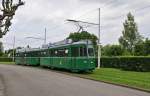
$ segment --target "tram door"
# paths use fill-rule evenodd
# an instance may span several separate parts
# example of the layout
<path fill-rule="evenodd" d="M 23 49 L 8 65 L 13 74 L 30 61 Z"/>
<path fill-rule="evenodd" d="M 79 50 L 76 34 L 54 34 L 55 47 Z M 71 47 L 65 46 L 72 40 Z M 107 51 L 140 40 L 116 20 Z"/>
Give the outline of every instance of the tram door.
<path fill-rule="evenodd" d="M 77 59 L 79 56 L 79 47 L 73 47 L 72 46 L 71 51 L 72 55 L 71 53 L 72 63 L 71 62 L 72 66 L 71 64 L 72 68 L 72 69 L 76 69 L 77 67 Z"/>

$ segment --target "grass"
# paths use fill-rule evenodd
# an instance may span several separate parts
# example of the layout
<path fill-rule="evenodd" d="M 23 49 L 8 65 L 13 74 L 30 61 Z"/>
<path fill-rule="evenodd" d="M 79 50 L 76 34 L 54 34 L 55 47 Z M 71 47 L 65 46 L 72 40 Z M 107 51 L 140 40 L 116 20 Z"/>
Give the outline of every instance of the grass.
<path fill-rule="evenodd" d="M 107 82 L 115 84 L 119 84 L 127 86 L 136 88 L 149 91 L 150 93 L 150 72 L 137 72 L 125 71 L 117 69 L 109 68 L 103 68 L 99 69 L 96 69 L 93 73 L 89 74 L 76 74 L 76 75 L 87 78 L 95 80 Z"/>
<path fill-rule="evenodd" d="M 11 64 L 9 65 L 14 64 L 15 64 L 15 62 L 0 62 L 0 64 L 9 64 L 7 65 Z"/>

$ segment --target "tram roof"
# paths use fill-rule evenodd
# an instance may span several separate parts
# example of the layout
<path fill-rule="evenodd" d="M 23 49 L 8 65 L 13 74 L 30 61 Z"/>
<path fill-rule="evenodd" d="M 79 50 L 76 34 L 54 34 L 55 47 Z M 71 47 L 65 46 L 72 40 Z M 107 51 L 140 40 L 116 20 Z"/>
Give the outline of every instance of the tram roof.
<path fill-rule="evenodd" d="M 93 43 L 89 40 L 80 40 L 82 41 L 74 42 L 69 42 L 71 41 L 67 42 L 61 41 L 57 43 L 58 42 L 51 44 L 53 43 L 50 43 L 46 45 L 45 45 L 41 48 L 26 48 L 18 49 L 17 48 L 16 53 L 21 53 L 22 51 L 22 53 L 25 52 L 39 51 L 44 50 L 51 48 L 66 47 L 64 46 L 75 45 L 80 45 L 82 44 L 85 45 L 83 44 L 87 45 L 88 44 L 89 45 Z"/>
<path fill-rule="evenodd" d="M 18 49 L 17 48 L 16 53 L 23 52 L 28 52 L 35 51 L 39 51 L 41 49 L 39 48 L 21 48 L 23 49 Z"/>
<path fill-rule="evenodd" d="M 81 44 L 85 45 L 89 44 L 88 45 L 93 43 L 89 40 L 80 40 L 82 41 L 74 42 L 67 42 L 63 44 L 58 44 L 56 43 L 48 45 L 47 49 L 50 48 L 64 47 L 66 46 L 73 45 L 81 45 Z"/>

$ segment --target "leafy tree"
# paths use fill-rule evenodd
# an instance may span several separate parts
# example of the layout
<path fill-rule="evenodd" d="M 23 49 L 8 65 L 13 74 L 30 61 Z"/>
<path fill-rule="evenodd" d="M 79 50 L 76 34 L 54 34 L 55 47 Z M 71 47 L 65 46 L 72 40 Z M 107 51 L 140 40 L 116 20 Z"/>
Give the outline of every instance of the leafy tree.
<path fill-rule="evenodd" d="M 3 54 L 3 49 L 4 51 L 3 47 L 3 44 L 4 43 L 0 42 L 0 56 L 4 55 Z"/>
<path fill-rule="evenodd" d="M 135 47 L 135 55 L 142 56 L 140 55 L 145 56 L 150 55 L 150 40 L 148 38 L 144 41 L 143 42 L 143 43 L 136 44 Z"/>
<path fill-rule="evenodd" d="M 134 50 L 134 54 L 137 56 L 145 56 L 146 54 L 146 52 L 145 47 L 146 47 L 144 43 L 139 43 L 141 44 L 136 44 Z"/>
<path fill-rule="evenodd" d="M 80 32 L 70 33 L 70 34 L 68 38 L 66 39 L 71 39 L 75 42 L 82 40 L 91 40 L 95 46 L 96 44 L 97 46 L 97 40 L 98 40 L 97 36 L 93 35 L 95 34 L 90 34 L 90 33 L 86 31 L 81 31 L 83 32 L 78 33 Z"/>
<path fill-rule="evenodd" d="M 119 43 L 123 46 L 123 48 L 127 49 L 130 53 L 134 55 L 134 51 L 135 45 L 141 42 L 142 40 L 142 38 L 138 31 L 138 28 L 136 22 L 135 24 L 134 16 L 130 13 L 129 12 L 127 16 L 127 20 L 125 20 L 124 24 L 123 22 L 124 30 L 122 31 L 122 35 L 119 39 Z"/>
<path fill-rule="evenodd" d="M 150 41 L 147 37 L 144 43 L 145 47 L 145 48 L 146 53 L 145 51 L 146 55 L 150 55 Z"/>
<path fill-rule="evenodd" d="M 3 8 L 0 8 L 1 12 L 0 13 L 0 38 L 2 38 L 2 36 L 6 34 L 9 30 L 9 28 L 11 25 L 12 24 L 11 21 L 13 18 L 15 14 L 17 9 L 19 8 L 17 7 L 24 5 L 24 4 L 25 3 L 20 0 L 18 0 L 18 3 L 17 4 L 13 4 L 13 1 L 15 0 L 1 0 L 2 2 L 2 6 L 1 7 Z"/>
<path fill-rule="evenodd" d="M 120 45 L 107 45 L 103 47 L 102 48 L 102 55 L 105 56 L 121 56 L 122 55 L 124 51 Z"/>
<path fill-rule="evenodd" d="M 6 54 L 10 57 L 13 56 L 13 51 L 15 50 L 11 49 L 8 49 L 10 50 L 6 50 L 5 53 Z"/>
<path fill-rule="evenodd" d="M 122 56 L 132 56 L 132 55 L 128 50 L 123 48 L 124 50 Z"/>

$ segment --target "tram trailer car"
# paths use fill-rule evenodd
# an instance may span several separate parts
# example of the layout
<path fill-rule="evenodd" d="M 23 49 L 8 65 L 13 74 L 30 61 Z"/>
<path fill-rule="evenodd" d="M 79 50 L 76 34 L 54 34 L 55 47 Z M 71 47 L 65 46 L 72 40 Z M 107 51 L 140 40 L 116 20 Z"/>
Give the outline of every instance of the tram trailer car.
<path fill-rule="evenodd" d="M 16 54 L 21 54 L 19 55 L 23 57 L 19 57 L 18 60 L 16 57 L 16 65 L 19 62 L 26 65 L 38 65 L 53 68 L 57 68 L 66 69 L 74 72 L 85 71 L 90 71 L 94 70 L 96 65 L 95 62 L 95 58 L 93 45 L 90 40 L 86 40 L 82 41 L 69 43 L 63 42 L 63 43 L 61 42 L 49 45 L 47 48 L 43 48 L 38 50 L 30 51 L 32 50 L 28 51 L 19 52 Z M 20 55 L 23 54 L 25 55 Z M 22 59 L 23 58 L 25 59 Z"/>
<path fill-rule="evenodd" d="M 40 54 L 39 49 L 35 48 L 34 49 L 32 48 L 33 49 L 29 48 L 23 48 L 25 49 L 20 49 L 16 51 L 15 63 L 19 65 L 24 65 L 35 66 L 39 66 L 40 64 Z"/>

